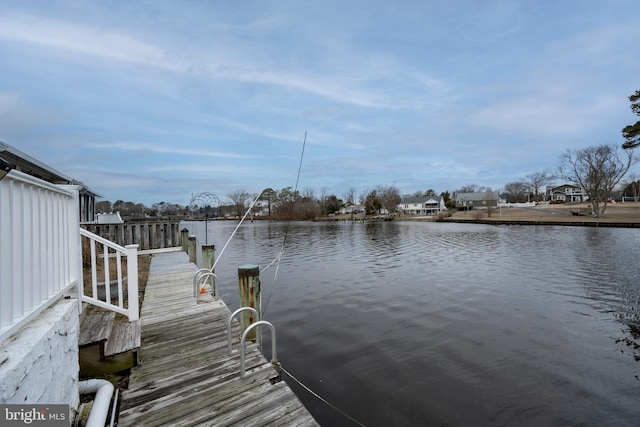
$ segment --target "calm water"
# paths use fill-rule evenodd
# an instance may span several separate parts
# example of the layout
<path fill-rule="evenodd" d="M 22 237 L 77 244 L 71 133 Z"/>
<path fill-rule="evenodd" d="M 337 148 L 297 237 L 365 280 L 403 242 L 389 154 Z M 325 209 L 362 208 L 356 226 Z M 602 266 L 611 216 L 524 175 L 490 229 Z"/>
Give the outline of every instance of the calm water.
<path fill-rule="evenodd" d="M 429 223 L 390 222 L 371 224 L 290 222 L 285 251 L 275 280 L 275 265 L 261 275 L 264 317 L 277 327 L 278 355 L 283 366 L 323 397 L 368 426 L 567 426 L 640 426 L 640 351 L 632 347 L 640 341 L 640 230 L 568 227 L 519 227 Z M 266 266 L 276 257 L 282 244 L 287 223 L 245 222 L 216 265 L 222 295 L 232 311 L 238 307 L 237 266 L 248 263 Z M 355 425 L 292 383 L 291 385 L 322 426 Z M 237 223 L 220 221 L 208 224 L 208 243 L 215 243 L 218 255 Z M 184 223 L 204 243 L 204 223 Z M 270 345 L 264 351 L 269 358 Z"/>

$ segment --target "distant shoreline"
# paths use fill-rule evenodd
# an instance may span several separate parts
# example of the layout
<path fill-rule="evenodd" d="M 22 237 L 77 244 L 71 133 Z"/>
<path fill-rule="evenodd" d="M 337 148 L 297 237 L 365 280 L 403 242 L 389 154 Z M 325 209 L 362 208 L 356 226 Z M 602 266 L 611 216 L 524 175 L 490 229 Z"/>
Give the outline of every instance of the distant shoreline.
<path fill-rule="evenodd" d="M 486 219 L 460 219 L 448 218 L 446 219 L 433 221 L 436 222 L 463 223 L 470 223 L 496 225 L 512 225 L 535 226 L 572 226 L 595 227 L 637 228 L 640 228 L 640 221 L 632 222 L 602 221 L 582 221 L 578 220 L 568 221 L 556 221 L 534 220 L 516 220 Z"/>
<path fill-rule="evenodd" d="M 489 218 L 487 210 L 467 211 L 456 212 L 451 217 L 440 220 L 444 222 L 494 224 L 492 225 L 546 225 L 602 227 L 636 228 L 640 227 L 640 202 L 627 202 L 623 203 L 608 204 L 603 217 L 595 218 L 589 214 L 582 216 L 574 215 L 575 212 L 585 211 L 590 208 L 588 203 L 561 204 L 552 205 L 548 204 L 527 208 L 497 208 L 492 211 Z"/>

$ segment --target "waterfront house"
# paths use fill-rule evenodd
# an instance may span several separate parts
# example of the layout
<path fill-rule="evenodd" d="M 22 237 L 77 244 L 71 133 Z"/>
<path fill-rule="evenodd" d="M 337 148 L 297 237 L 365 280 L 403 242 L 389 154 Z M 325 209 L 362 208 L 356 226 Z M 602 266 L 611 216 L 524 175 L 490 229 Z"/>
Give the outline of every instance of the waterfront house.
<path fill-rule="evenodd" d="M 570 203 L 571 202 L 583 202 L 588 200 L 588 195 L 581 187 L 569 184 L 562 184 L 564 185 L 552 186 L 547 186 L 546 191 L 545 198 L 547 201 L 564 202 Z"/>
<path fill-rule="evenodd" d="M 39 405 L 68 405 L 71 421 L 79 408 L 81 391 L 88 394 L 114 386 L 105 380 L 80 381 L 79 346 L 83 303 L 96 305 L 106 310 L 126 316 L 131 323 L 139 319 L 138 304 L 137 245 L 120 246 L 80 228 L 81 222 L 93 220 L 94 201 L 97 194 L 78 181 L 72 179 L 4 142 L 0 142 L 0 258 L 0 404 Z M 97 287 L 97 260 L 109 259 L 113 255 L 117 266 L 111 275 L 105 267 L 105 277 L 114 281 L 115 297 L 100 296 Z M 84 289 L 82 246 L 86 242 L 89 253 L 93 292 Z M 126 280 L 127 290 L 122 286 Z"/>
<path fill-rule="evenodd" d="M 258 199 L 255 203 L 252 209 L 252 215 L 258 217 L 266 217 L 270 215 L 275 209 L 272 202 L 269 200 Z"/>
<path fill-rule="evenodd" d="M 398 210 L 404 214 L 402 215 L 415 216 L 423 216 L 434 215 L 446 209 L 443 197 L 439 196 L 427 196 L 419 197 L 407 196 L 402 198 L 401 202 L 398 206 Z"/>
<path fill-rule="evenodd" d="M 98 213 L 97 216 L 97 224 L 123 224 L 124 222 L 121 216 L 119 211 L 115 211 L 117 212 L 102 213 Z"/>
<path fill-rule="evenodd" d="M 79 185 L 79 214 L 81 223 L 90 223 L 95 222 L 96 218 L 95 213 L 95 200 L 102 196 L 89 188 L 81 182 L 71 178 L 38 160 L 10 145 L 0 140 L 0 161 L 7 165 L 7 169 L 13 169 L 49 183 L 57 185 Z"/>
<path fill-rule="evenodd" d="M 346 206 L 341 207 L 338 213 L 343 214 L 360 214 L 364 213 L 364 206 L 360 205 L 352 205 L 354 204 Z"/>
<path fill-rule="evenodd" d="M 487 192 L 455 193 L 456 209 L 461 210 L 480 209 L 497 208 L 500 197 L 498 191 L 491 191 Z"/>

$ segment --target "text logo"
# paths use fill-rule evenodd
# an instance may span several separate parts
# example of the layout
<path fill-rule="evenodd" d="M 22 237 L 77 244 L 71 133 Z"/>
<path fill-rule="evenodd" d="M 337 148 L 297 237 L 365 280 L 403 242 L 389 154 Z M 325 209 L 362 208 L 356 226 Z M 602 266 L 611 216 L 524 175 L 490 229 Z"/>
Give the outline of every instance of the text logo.
<path fill-rule="evenodd" d="M 70 423 L 69 418 L 70 410 L 69 405 L 56 404 L 54 405 L 27 405 L 5 404 L 0 406 L 0 426 L 13 426 L 68 427 Z"/>

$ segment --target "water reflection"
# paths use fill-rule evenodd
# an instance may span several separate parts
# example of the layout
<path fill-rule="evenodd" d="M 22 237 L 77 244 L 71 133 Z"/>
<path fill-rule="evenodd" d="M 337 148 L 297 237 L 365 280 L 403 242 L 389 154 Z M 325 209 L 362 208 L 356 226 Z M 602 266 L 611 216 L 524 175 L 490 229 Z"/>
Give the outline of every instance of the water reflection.
<path fill-rule="evenodd" d="M 635 425 L 640 412 L 636 401 L 638 376 L 640 292 L 638 282 L 639 230 L 555 227 L 524 227 L 394 222 L 370 224 L 334 223 L 253 223 L 242 226 L 217 268 L 224 299 L 232 309 L 237 307 L 236 266 L 248 262 L 266 265 L 278 254 L 287 228 L 287 243 L 276 280 L 269 271 L 263 277 L 263 295 L 272 294 L 267 317 L 277 328 L 281 363 L 317 392 L 369 426 L 445 425 Z M 300 396 L 322 425 L 349 425 L 342 417 L 300 390 Z M 221 249 L 236 224 L 228 222 L 215 222 L 215 246 Z"/>

